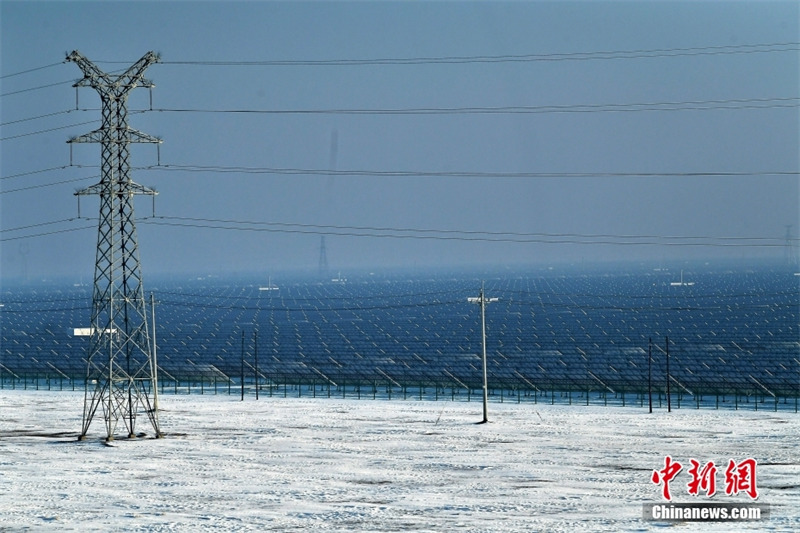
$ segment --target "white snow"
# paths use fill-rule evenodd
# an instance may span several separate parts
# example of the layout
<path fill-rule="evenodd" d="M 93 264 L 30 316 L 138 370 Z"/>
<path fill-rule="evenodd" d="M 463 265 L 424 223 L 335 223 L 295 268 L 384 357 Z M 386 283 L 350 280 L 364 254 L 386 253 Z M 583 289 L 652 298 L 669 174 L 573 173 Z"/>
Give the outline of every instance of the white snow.
<path fill-rule="evenodd" d="M 248 531 L 663 531 L 800 530 L 800 413 L 786 412 L 681 409 L 668 414 L 664 408 L 648 415 L 647 408 L 490 403 L 490 424 L 479 425 L 481 403 L 292 398 L 240 398 L 226 395 L 161 395 L 160 421 L 166 438 L 117 439 L 112 447 L 103 446 L 103 420 L 95 419 L 86 441 L 77 442 L 83 404 L 82 392 L 0 391 L 0 530 L 161 531 L 235 530 Z M 750 503 L 748 495 L 725 496 L 721 466 L 715 498 L 689 496 L 687 488 L 689 458 L 721 464 L 750 457 L 757 459 L 758 502 L 771 504 L 771 519 L 744 523 L 651 522 L 642 519 L 642 503 L 662 503 L 661 488 L 650 481 L 652 472 L 663 467 L 665 454 L 687 465 L 671 485 L 675 502 Z M 143 417 L 136 430 L 153 433 Z"/>

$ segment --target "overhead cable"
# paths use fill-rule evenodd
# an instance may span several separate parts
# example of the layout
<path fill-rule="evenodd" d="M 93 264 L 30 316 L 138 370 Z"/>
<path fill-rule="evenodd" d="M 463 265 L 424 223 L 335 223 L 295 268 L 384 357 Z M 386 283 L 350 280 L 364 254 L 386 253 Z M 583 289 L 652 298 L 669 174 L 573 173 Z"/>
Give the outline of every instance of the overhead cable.
<path fill-rule="evenodd" d="M 514 55 L 509 54 L 497 55 L 443 56 L 399 58 L 336 59 L 314 60 L 200 61 L 179 60 L 175 61 L 159 61 L 164 65 L 233 66 L 345 66 L 392 65 L 449 64 L 494 63 L 579 61 L 632 59 L 689 56 L 742 54 L 787 52 L 800 50 L 800 42 L 786 42 L 784 43 L 750 44 L 738 45 L 630 50 Z"/>
<path fill-rule="evenodd" d="M 60 62 L 33 68 L 17 72 L 11 74 L 7 74 L 0 76 L 0 79 L 4 79 L 21 75 L 41 70 L 45 69 L 64 64 L 64 60 Z"/>
<path fill-rule="evenodd" d="M 451 115 L 474 114 L 538 114 L 561 113 L 596 113 L 619 112 L 711 110 L 767 109 L 780 108 L 794 108 L 800 106 L 800 97 L 788 97 L 786 98 L 758 98 L 664 102 L 553 105 L 525 106 L 469 107 L 391 108 L 374 108 L 370 109 L 344 108 L 314 109 L 213 109 L 191 108 L 155 108 L 148 111 L 170 113 L 298 115 Z"/>
<path fill-rule="evenodd" d="M 220 223 L 179 220 L 171 220 L 165 217 L 154 217 L 139 220 L 140 224 L 177 227 L 252 232 L 305 234 L 358 237 L 450 241 L 470 241 L 529 244 L 562 244 L 635 246 L 724 247 L 772 248 L 785 246 L 785 240 L 775 239 L 773 243 L 768 240 L 754 242 L 750 240 L 743 242 L 729 240 L 725 241 L 716 241 L 711 238 L 707 241 L 684 241 L 655 239 L 651 240 L 630 239 L 626 240 L 605 238 L 601 239 L 573 238 L 565 237 L 555 234 L 551 237 L 543 236 L 507 235 L 445 234 L 415 233 L 406 231 L 362 230 L 341 230 L 319 226 L 314 228 L 304 227 L 273 227 L 261 225 Z"/>
<path fill-rule="evenodd" d="M 88 121 L 50 128 L 26 133 L 8 136 L 0 138 L 0 141 L 5 141 L 29 136 L 61 130 L 72 128 L 78 126 L 86 125 L 94 123 L 97 123 L 97 120 Z"/>
<path fill-rule="evenodd" d="M 0 195 L 24 191 L 49 187 L 59 185 L 78 182 L 100 177 L 98 174 L 93 176 L 88 176 L 82 177 L 41 184 L 27 186 L 25 187 L 20 187 L 15 189 L 3 190 L 0 191 Z"/>
<path fill-rule="evenodd" d="M 0 233 L 5 233 L 24 230 L 36 227 L 39 227 L 67 222 L 71 222 L 77 219 L 74 218 L 69 218 L 65 219 L 38 223 L 12 228 L 4 228 L 0 229 Z"/>
<path fill-rule="evenodd" d="M 57 234 L 78 231 L 92 229 L 96 231 L 98 225 L 94 224 L 90 226 L 86 226 L 71 228 L 69 228 L 30 235 L 26 235 L 10 237 L 4 237 L 0 238 L 0 242 L 4 242 L 9 241 L 47 236 Z"/>
<path fill-rule="evenodd" d="M 58 170 L 62 170 L 74 165 L 65 165 L 63 166 L 53 167 L 31 171 L 24 172 L 6 176 L 0 177 L 0 180 L 4 180 L 27 176 L 40 173 L 44 173 L 53 171 Z"/>
<path fill-rule="evenodd" d="M 34 91 L 66 84 L 74 83 L 74 80 L 66 80 L 58 82 L 22 89 L 0 94 L 0 97 L 4 97 Z"/>
<path fill-rule="evenodd" d="M 193 217 L 165 216 L 157 216 L 161 220 L 170 220 L 241 225 L 250 226 L 272 226 L 292 228 L 308 228 L 338 231 L 370 231 L 383 232 L 449 234 L 501 237 L 546 237 L 550 238 L 619 239 L 633 239 L 637 240 L 648 239 L 675 240 L 708 240 L 752 242 L 767 241 L 778 241 L 785 244 L 786 239 L 777 237 L 758 237 L 659 235 L 646 234 L 642 235 L 628 234 L 594 234 L 572 233 L 518 232 L 503 232 L 443 229 L 397 227 L 362 226 L 330 225 L 259 221 L 247 221 Z"/>
<path fill-rule="evenodd" d="M 36 120 L 69 113 L 76 111 L 76 109 L 69 109 L 45 114 L 31 117 L 9 121 L 4 123 L 0 123 L 0 127 L 29 121 Z"/>
<path fill-rule="evenodd" d="M 156 166 L 143 167 L 139 170 L 190 172 L 195 173 L 207 172 L 212 173 L 266 174 L 279 175 L 357 176 L 380 177 L 451 177 L 474 178 L 596 178 L 619 177 L 633 178 L 672 177 L 739 177 L 762 176 L 800 176 L 800 171 L 794 170 L 723 171 L 661 172 L 518 172 L 486 171 L 433 171 L 411 170 L 371 170 L 351 169 L 347 170 L 298 168 L 230 166 L 214 165 L 190 165 L 164 164 Z"/>
<path fill-rule="evenodd" d="M 447 107 L 388 108 L 266 109 L 243 109 L 165 108 L 141 109 L 128 111 L 130 115 L 149 112 L 168 113 L 251 115 L 364 115 L 368 116 L 437 115 L 508 115 L 541 114 L 606 113 L 736 110 L 797 108 L 800 104 L 800 97 L 775 97 L 773 98 L 743 98 L 737 99 L 631 103 L 575 104 L 524 106 L 503 106 L 487 107 L 479 106 Z M 90 121 L 3 137 L 0 140 L 8 140 L 60 130 L 93 123 Z M 94 111 L 98 109 L 82 108 L 62 111 L 10 121 L 0 125 L 5 126 L 78 111 Z"/>

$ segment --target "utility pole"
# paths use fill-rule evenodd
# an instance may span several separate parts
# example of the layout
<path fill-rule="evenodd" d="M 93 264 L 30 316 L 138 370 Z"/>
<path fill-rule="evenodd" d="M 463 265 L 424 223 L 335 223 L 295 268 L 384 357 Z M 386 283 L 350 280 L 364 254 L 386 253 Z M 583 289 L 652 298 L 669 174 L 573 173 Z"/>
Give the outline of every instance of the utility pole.
<path fill-rule="evenodd" d="M 666 342 L 666 391 L 668 408 L 668 412 L 671 412 L 671 405 L 670 382 L 670 369 L 669 340 L 667 335 L 665 342 Z"/>
<path fill-rule="evenodd" d="M 244 401 L 245 377 L 244 351 L 245 341 L 245 333 L 243 329 L 242 333 L 241 346 L 241 401 Z"/>
<path fill-rule="evenodd" d="M 481 423 L 488 423 L 488 389 L 487 366 L 486 341 L 485 314 L 485 307 L 487 303 L 497 302 L 499 298 L 485 298 L 484 285 L 482 281 L 479 297 L 469 297 L 467 301 L 479 304 L 481 308 L 482 342 L 482 355 L 483 377 L 483 418 Z"/>
<path fill-rule="evenodd" d="M 255 366 L 254 370 L 256 387 L 255 389 L 256 393 L 255 395 L 257 401 L 259 398 L 259 381 L 258 358 L 258 334 L 257 329 L 254 333 L 254 360 Z"/>
<path fill-rule="evenodd" d="M 649 338 L 648 357 L 648 386 L 649 408 L 649 413 L 652 413 L 653 408 L 652 403 L 652 338 Z"/>
<path fill-rule="evenodd" d="M 130 143 L 161 143 L 159 139 L 130 128 L 127 121 L 127 98 L 133 88 L 154 86 L 142 76 L 148 66 L 158 61 L 158 56 L 150 51 L 120 75 L 111 75 L 104 72 L 78 52 L 73 50 L 65 60 L 75 63 L 85 75 L 73 87 L 91 87 L 98 92 L 102 105 L 102 126 L 95 131 L 70 139 L 67 143 L 99 143 L 101 147 L 101 177 L 99 183 L 79 191 L 75 195 L 99 195 L 100 203 L 94 286 L 82 429 L 78 440 L 84 440 L 97 409 L 101 408 L 104 417 L 107 441 L 113 440 L 117 423 L 122 418 L 129 438 L 135 437 L 135 422 L 140 411 L 145 411 L 157 437 L 161 437 L 156 407 L 149 394 L 156 382 L 152 344 L 149 335 L 135 223 L 133 196 L 137 194 L 156 195 L 156 191 L 133 182 L 130 175 Z"/>

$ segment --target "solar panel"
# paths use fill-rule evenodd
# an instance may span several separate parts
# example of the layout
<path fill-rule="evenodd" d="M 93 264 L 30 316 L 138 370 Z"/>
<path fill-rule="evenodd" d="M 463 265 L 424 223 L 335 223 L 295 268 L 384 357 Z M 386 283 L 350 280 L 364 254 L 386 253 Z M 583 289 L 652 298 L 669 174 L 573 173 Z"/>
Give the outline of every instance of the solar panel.
<path fill-rule="evenodd" d="M 733 394 L 796 397 L 800 394 L 800 295 L 795 277 L 777 269 L 751 273 L 712 271 L 695 275 L 695 286 L 673 287 L 665 273 L 553 275 L 539 272 L 487 279 L 487 292 L 500 299 L 487 308 L 486 323 L 490 386 L 527 390 L 646 391 L 648 380 L 666 384 L 665 336 L 670 338 L 670 378 L 683 394 Z M 480 387 L 482 380 L 480 316 L 465 300 L 475 292 L 474 277 L 414 280 L 388 278 L 355 280 L 351 275 L 347 285 L 285 280 L 279 293 L 264 297 L 257 284 L 235 284 L 223 281 L 155 286 L 159 367 L 175 379 L 240 379 L 243 358 L 252 367 L 255 352 L 254 335 L 258 331 L 259 372 L 266 381 L 273 378 L 295 383 L 328 381 L 401 386 Z M 86 341 L 73 332 L 88 322 L 91 297 L 86 288 L 3 287 L 1 315 L 0 382 L 22 376 L 55 376 L 80 380 L 85 373 Z M 651 337 L 655 345 L 650 365 L 647 356 Z"/>

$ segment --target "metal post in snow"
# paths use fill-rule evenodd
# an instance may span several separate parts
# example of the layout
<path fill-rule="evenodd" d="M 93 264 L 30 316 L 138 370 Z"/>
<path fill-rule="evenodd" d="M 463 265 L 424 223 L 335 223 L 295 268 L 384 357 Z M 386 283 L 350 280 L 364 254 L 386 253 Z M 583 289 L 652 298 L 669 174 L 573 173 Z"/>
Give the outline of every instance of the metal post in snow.
<path fill-rule="evenodd" d="M 255 369 L 254 367 L 255 375 L 256 391 L 255 393 L 257 401 L 259 398 L 259 382 L 258 359 L 258 335 L 257 331 L 254 331 L 254 357 Z"/>
<path fill-rule="evenodd" d="M 484 285 L 482 281 L 480 293 L 478 298 L 472 297 L 468 298 L 468 302 L 477 303 L 481 306 L 482 343 L 482 355 L 483 377 L 483 418 L 481 423 L 488 423 L 488 388 L 487 365 L 486 342 L 485 319 L 485 304 L 498 301 L 498 298 L 485 298 Z"/>
<path fill-rule="evenodd" d="M 668 412 L 671 412 L 671 406 L 670 383 L 670 379 L 669 356 L 669 340 L 667 335 L 666 340 L 666 377 L 667 381 L 666 386 L 667 401 L 668 407 Z"/>
<path fill-rule="evenodd" d="M 648 356 L 648 385 L 649 407 L 649 411 L 651 414 L 653 410 L 652 401 L 652 338 L 649 339 Z"/>
<path fill-rule="evenodd" d="M 241 401 L 245 400 L 244 399 L 244 381 L 245 377 L 244 368 L 244 342 L 245 334 L 242 330 L 241 353 Z"/>

